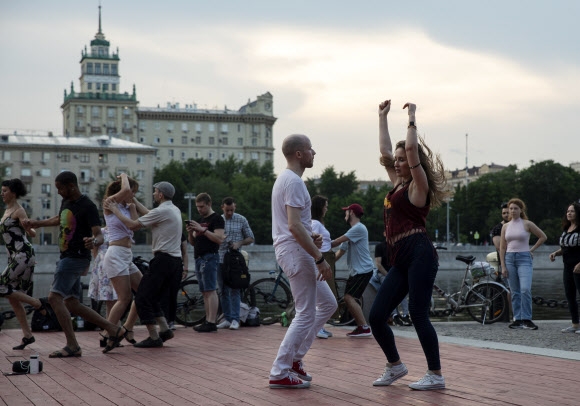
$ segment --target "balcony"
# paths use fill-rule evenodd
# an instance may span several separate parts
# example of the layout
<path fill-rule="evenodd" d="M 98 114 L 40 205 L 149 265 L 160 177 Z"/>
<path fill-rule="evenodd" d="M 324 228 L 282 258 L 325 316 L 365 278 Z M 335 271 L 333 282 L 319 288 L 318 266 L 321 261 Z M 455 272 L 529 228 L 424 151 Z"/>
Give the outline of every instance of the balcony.
<path fill-rule="evenodd" d="M 85 132 L 85 127 L 83 126 L 75 126 L 75 132 L 79 133 L 80 132 Z"/>
<path fill-rule="evenodd" d="M 131 128 L 123 128 L 122 132 L 125 134 L 133 134 L 133 129 Z"/>

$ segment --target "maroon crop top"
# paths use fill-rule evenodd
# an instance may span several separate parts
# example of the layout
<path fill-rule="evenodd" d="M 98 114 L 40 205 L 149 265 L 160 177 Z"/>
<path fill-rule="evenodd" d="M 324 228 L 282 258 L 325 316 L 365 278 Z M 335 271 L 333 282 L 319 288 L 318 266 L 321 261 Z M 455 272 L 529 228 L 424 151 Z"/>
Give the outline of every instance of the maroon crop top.
<path fill-rule="evenodd" d="M 384 200 L 384 218 L 386 237 L 387 241 L 393 243 L 392 238 L 410 231 L 415 230 L 426 232 L 426 218 L 430 210 L 429 199 L 425 207 L 419 208 L 413 205 L 410 201 L 408 195 L 408 191 L 409 185 L 405 185 L 404 187 L 395 192 L 395 188 L 388 193 Z"/>

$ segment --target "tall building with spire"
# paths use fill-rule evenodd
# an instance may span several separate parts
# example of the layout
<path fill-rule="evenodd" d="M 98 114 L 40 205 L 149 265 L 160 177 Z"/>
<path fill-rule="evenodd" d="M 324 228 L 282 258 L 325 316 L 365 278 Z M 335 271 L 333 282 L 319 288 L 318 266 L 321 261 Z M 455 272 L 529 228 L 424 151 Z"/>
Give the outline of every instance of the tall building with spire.
<path fill-rule="evenodd" d="M 99 6 L 98 32 L 90 43 L 90 49 L 84 48 L 81 53 L 80 91 L 76 91 L 72 81 L 69 91 L 64 90 L 64 101 L 61 107 L 63 115 L 63 132 L 64 136 L 83 137 L 106 134 L 132 141 L 136 140 L 137 117 L 136 112 L 138 104 L 135 85 L 133 85 L 132 93 L 120 93 L 120 61 L 118 47 L 115 53 L 110 51 L 110 42 L 106 40 L 105 36 L 102 30 L 101 11 L 101 6 Z"/>

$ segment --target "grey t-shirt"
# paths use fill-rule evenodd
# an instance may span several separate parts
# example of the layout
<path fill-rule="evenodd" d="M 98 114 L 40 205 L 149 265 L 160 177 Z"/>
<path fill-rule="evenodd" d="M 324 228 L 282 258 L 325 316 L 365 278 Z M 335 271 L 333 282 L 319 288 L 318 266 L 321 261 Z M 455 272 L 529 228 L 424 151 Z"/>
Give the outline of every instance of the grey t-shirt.
<path fill-rule="evenodd" d="M 349 271 L 349 275 L 352 276 L 359 274 L 363 274 L 374 271 L 375 267 L 369 248 L 368 231 L 365 225 L 359 222 L 348 230 L 345 236 L 350 240 L 341 244 L 340 249 L 347 252 L 347 264 Z"/>

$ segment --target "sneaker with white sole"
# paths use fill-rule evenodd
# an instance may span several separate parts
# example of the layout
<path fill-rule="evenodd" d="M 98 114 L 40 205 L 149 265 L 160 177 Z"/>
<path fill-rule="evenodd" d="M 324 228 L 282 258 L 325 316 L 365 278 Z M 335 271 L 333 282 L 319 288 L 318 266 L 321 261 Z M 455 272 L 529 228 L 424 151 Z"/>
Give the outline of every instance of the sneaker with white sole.
<path fill-rule="evenodd" d="M 361 326 L 357 326 L 352 332 L 345 334 L 349 337 L 354 338 L 364 338 L 371 337 L 372 333 L 370 327 L 365 328 Z"/>
<path fill-rule="evenodd" d="M 232 320 L 229 327 L 230 330 L 235 330 L 239 329 L 240 326 L 238 321 L 236 320 Z"/>
<path fill-rule="evenodd" d="M 398 365 L 386 366 L 382 375 L 378 379 L 373 382 L 373 386 L 386 386 L 390 385 L 399 379 L 408 374 L 408 371 L 404 363 Z"/>
<path fill-rule="evenodd" d="M 579 333 L 580 335 L 580 327 L 577 327 L 571 326 L 561 330 L 562 333 Z"/>
<path fill-rule="evenodd" d="M 329 337 L 326 333 L 324 329 L 320 329 L 322 330 L 319 330 L 316 336 L 317 338 L 324 339 L 328 339 Z"/>
<path fill-rule="evenodd" d="M 310 382 L 300 379 L 292 374 L 291 374 L 284 379 L 274 380 L 270 379 L 269 383 L 269 387 L 273 389 L 295 389 L 310 388 Z"/>
<path fill-rule="evenodd" d="M 333 333 L 329 331 L 324 328 L 322 328 L 321 331 L 325 333 L 329 338 L 332 337 L 333 337 Z"/>
<path fill-rule="evenodd" d="M 304 381 L 310 381 L 312 380 L 312 376 L 307 373 L 304 369 L 302 361 L 298 361 L 294 361 L 292 367 L 291 372 L 295 373 L 298 377 L 299 378 Z"/>
<path fill-rule="evenodd" d="M 435 374 L 431 371 L 427 371 L 427 372 L 419 381 L 409 384 L 409 388 L 416 390 L 430 390 L 445 389 L 445 380 L 443 376 Z"/>
<path fill-rule="evenodd" d="M 523 320 L 522 327 L 522 329 L 533 330 L 538 330 L 538 326 L 534 324 L 531 320 Z"/>
<path fill-rule="evenodd" d="M 217 325 L 217 329 L 223 329 L 230 328 L 231 324 L 229 321 L 225 320 L 223 321 Z"/>

